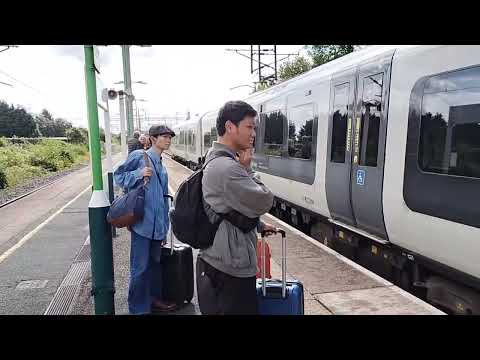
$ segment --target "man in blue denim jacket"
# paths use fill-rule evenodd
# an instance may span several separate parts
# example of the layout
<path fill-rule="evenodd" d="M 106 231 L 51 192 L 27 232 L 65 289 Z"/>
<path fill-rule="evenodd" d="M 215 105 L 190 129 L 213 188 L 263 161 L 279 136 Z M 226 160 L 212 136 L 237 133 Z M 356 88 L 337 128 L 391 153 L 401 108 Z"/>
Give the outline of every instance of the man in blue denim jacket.
<path fill-rule="evenodd" d="M 161 257 L 162 245 L 165 243 L 169 227 L 168 211 L 169 207 L 169 199 L 163 195 L 168 195 L 168 176 L 166 170 L 162 164 L 162 152 L 168 149 L 172 138 L 176 134 L 166 126 L 160 125 L 150 127 L 149 134 L 152 146 L 147 152 L 150 164 L 146 166 L 143 155 L 144 150 L 136 150 L 130 153 L 126 161 L 115 170 L 114 175 L 115 182 L 127 192 L 143 184 L 143 178 L 148 176 L 149 180 L 145 188 L 145 211 L 143 219 L 131 226 L 130 277 L 128 300 L 130 314 L 147 314 L 157 311 L 169 311 L 175 309 L 175 304 L 162 301 L 162 270 Z"/>

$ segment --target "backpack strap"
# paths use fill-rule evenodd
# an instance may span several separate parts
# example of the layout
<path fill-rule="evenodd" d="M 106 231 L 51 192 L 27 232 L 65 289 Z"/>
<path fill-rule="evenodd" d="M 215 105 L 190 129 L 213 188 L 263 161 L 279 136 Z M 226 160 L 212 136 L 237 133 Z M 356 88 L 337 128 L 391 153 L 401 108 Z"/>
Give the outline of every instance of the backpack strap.
<path fill-rule="evenodd" d="M 219 150 L 218 152 L 202 165 L 201 171 L 203 172 L 203 171 L 209 163 L 215 159 L 222 157 L 228 157 L 233 158 L 232 154 L 229 152 L 225 150 Z M 224 220 L 225 214 L 215 212 L 202 196 L 202 200 L 204 204 L 204 210 L 207 212 L 211 212 L 217 216 L 218 216 L 216 223 L 217 225 L 221 224 L 219 223 Z"/>
<path fill-rule="evenodd" d="M 226 220 L 236 227 L 240 229 L 242 232 L 247 233 L 251 231 L 257 227 L 259 221 L 259 217 L 251 219 L 242 214 L 235 210 L 231 210 L 230 212 L 226 213 L 218 213 L 213 210 L 209 204 L 205 202 L 203 197 L 204 206 L 205 212 L 210 211 L 219 217 L 216 223 L 219 225 L 221 221 Z M 225 150 L 220 150 L 213 156 L 202 166 L 202 172 L 208 164 L 213 160 L 220 157 L 227 157 L 234 158 L 231 153 Z"/>
<path fill-rule="evenodd" d="M 206 161 L 202 167 L 202 170 L 205 169 L 208 164 L 213 160 L 217 158 L 224 157 L 228 157 L 234 159 L 235 159 L 230 152 L 229 152 L 225 150 L 219 150 L 207 161 Z"/>
<path fill-rule="evenodd" d="M 146 152 L 147 151 L 143 151 L 143 156 L 146 168 L 147 167 L 151 167 L 150 164 L 149 157 Z M 144 177 L 144 185 L 146 185 L 149 181 L 149 177 Z"/>
<path fill-rule="evenodd" d="M 152 161 L 149 155 L 148 155 L 146 151 L 144 151 L 144 156 L 146 164 L 150 164 L 148 163 L 149 159 L 148 161 L 149 158 L 151 163 L 152 164 L 159 181 L 160 185 L 163 186 L 162 183 L 161 179 L 161 175 L 158 171 L 156 166 L 153 160 Z M 163 196 L 164 198 L 167 197 L 172 199 L 173 202 L 173 200 L 172 196 L 167 194 L 164 194 Z M 146 155 L 146 159 L 145 157 Z"/>

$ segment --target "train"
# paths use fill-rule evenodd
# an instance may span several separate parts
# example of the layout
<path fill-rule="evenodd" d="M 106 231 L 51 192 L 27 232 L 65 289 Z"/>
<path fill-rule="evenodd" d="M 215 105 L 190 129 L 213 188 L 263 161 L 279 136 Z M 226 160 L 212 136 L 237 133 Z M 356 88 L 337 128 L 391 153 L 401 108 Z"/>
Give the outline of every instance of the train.
<path fill-rule="evenodd" d="M 258 125 L 254 149 L 253 168 L 276 196 L 271 213 L 360 264 L 383 276 L 402 288 L 453 314 L 480 314 L 480 46 L 412 45 L 384 45 L 368 47 L 324 64 L 296 77 L 242 99 L 256 108 Z M 170 149 L 171 156 L 193 170 L 201 166 L 213 141 L 217 140 L 216 119 L 219 108 L 172 127 L 176 133 Z"/>

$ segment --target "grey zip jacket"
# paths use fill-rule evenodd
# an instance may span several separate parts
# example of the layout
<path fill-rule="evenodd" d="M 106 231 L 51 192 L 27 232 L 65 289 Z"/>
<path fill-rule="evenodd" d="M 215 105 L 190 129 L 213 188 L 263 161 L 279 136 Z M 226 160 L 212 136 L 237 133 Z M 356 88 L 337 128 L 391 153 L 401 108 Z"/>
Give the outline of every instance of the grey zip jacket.
<path fill-rule="evenodd" d="M 226 213 L 233 209 L 250 218 L 258 217 L 268 212 L 273 204 L 273 194 L 260 180 L 258 176 L 251 168 L 246 168 L 233 158 L 223 156 L 215 159 L 208 163 L 203 173 L 202 186 L 205 210 L 212 223 L 220 218 L 216 213 Z M 235 277 L 251 277 L 257 275 L 257 263 L 256 248 L 257 236 L 256 231 L 261 232 L 265 224 L 260 220 L 258 227 L 247 234 L 224 219 L 220 224 L 212 246 L 199 252 L 199 256 L 216 269 Z M 218 142 L 214 142 L 206 157 L 207 162 L 218 150 L 226 150 L 234 156 L 234 151 L 228 147 Z"/>

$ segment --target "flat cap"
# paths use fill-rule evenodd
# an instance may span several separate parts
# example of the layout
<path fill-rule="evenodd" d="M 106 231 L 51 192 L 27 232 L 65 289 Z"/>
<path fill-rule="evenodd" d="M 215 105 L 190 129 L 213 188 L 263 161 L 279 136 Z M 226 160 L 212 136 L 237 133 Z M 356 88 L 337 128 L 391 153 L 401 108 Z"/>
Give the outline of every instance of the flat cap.
<path fill-rule="evenodd" d="M 173 137 L 175 136 L 175 132 L 165 125 L 154 125 L 150 127 L 149 131 L 149 135 L 151 136 L 155 136 L 169 134 Z"/>

